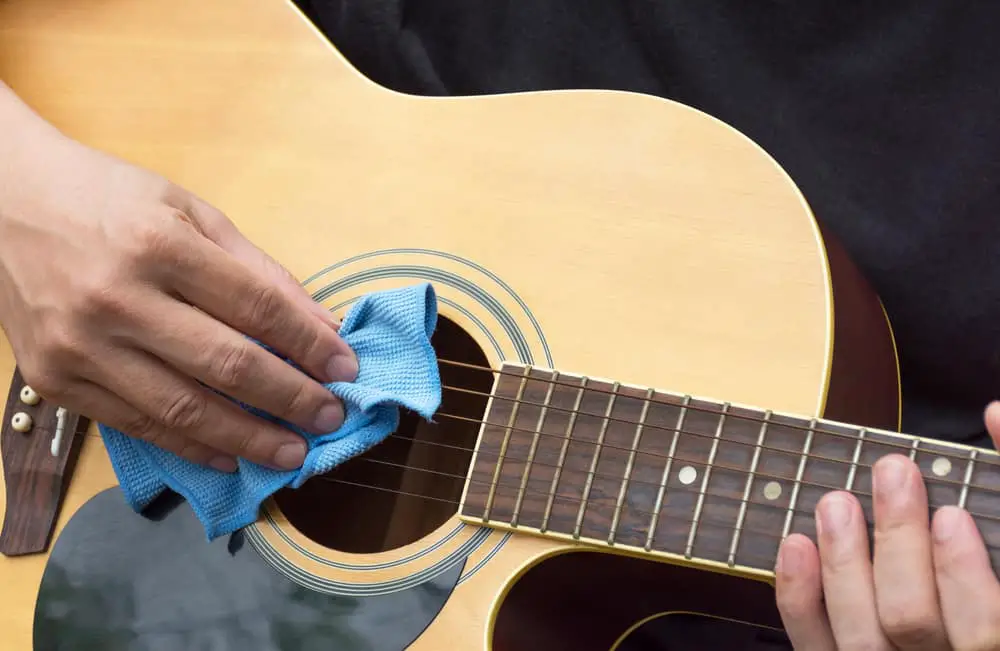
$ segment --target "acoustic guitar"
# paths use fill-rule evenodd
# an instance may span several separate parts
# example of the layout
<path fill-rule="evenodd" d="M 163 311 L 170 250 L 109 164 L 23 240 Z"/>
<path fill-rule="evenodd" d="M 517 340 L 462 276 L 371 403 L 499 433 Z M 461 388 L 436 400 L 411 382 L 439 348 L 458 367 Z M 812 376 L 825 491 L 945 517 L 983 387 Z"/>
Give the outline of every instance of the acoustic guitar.
<path fill-rule="evenodd" d="M 208 200 L 301 279 L 316 300 L 341 315 L 365 293 L 429 280 L 437 291 L 441 318 L 434 339 L 445 391 L 432 424 L 406 414 L 399 429 L 368 453 L 269 501 L 253 525 L 210 544 L 185 503 L 166 497 L 141 515 L 126 507 L 95 425 L 41 398 L 20 377 L 9 344 L 0 338 L 0 373 L 11 380 L 3 423 L 4 524 L 0 540 L 0 647 L 6 650 L 361 650 L 635 650 L 710 618 L 704 648 L 739 648 L 753 640 L 783 640 L 773 592 L 773 569 L 780 539 L 794 531 L 814 536 L 813 507 L 827 490 L 848 489 L 871 511 L 871 464 L 886 453 L 908 454 L 923 469 L 932 505 L 960 504 L 974 514 L 988 543 L 998 544 L 996 453 L 900 435 L 900 387 L 890 326 L 879 300 L 785 172 L 756 144 L 719 120 L 680 104 L 644 95 L 586 90 L 455 98 L 414 97 L 393 92 L 364 78 L 288 0 L 6 0 L 0 3 L 0 75 L 32 106 L 70 136 L 159 172 Z"/>

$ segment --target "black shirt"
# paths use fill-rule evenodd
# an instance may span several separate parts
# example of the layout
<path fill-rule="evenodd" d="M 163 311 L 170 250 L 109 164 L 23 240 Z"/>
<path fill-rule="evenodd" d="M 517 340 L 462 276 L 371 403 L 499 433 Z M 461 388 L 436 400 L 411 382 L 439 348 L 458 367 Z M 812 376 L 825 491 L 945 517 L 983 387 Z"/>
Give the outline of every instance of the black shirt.
<path fill-rule="evenodd" d="M 298 0 L 336 47 L 364 74 L 382 85 L 408 93 L 444 95 L 572 88 L 607 88 L 648 93 L 680 101 L 728 122 L 761 145 L 784 167 L 802 190 L 818 218 L 835 233 L 882 297 L 895 331 L 901 362 L 904 403 L 904 432 L 987 445 L 981 414 L 989 400 L 1000 396 L 1000 148 L 1000 3 L 926 0 L 905 3 L 665 0 L 354 0 Z"/>

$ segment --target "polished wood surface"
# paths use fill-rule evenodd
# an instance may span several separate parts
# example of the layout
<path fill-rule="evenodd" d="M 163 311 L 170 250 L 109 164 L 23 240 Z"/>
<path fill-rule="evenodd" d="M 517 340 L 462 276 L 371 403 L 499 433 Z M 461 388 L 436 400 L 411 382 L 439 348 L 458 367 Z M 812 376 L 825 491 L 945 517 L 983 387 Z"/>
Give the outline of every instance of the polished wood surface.
<path fill-rule="evenodd" d="M 225 211 L 247 236 L 288 267 L 323 304 L 340 313 L 362 292 L 432 278 L 441 300 L 441 315 L 469 334 L 494 369 L 507 359 L 811 417 L 827 415 L 867 426 L 898 413 L 898 383 L 889 330 L 876 297 L 856 274 L 842 273 L 801 193 L 780 167 L 752 142 L 719 121 L 679 104 L 636 94 L 576 91 L 467 98 L 423 98 L 400 95 L 366 81 L 286 0 L 6 0 L 0 3 L 0 75 L 35 109 L 72 137 L 158 171 Z M 603 629 L 569 649 L 599 648 L 657 609 L 683 606 L 679 598 L 716 583 L 694 559 L 684 572 L 649 557 L 640 572 L 616 572 L 614 552 L 602 564 L 559 562 L 577 543 L 470 526 L 456 516 L 413 512 L 361 490 L 345 505 L 316 484 L 312 502 L 327 504 L 323 517 L 335 521 L 349 513 L 381 513 L 388 520 L 347 541 L 298 522 L 314 509 L 280 506 L 287 494 L 269 503 L 258 523 L 246 530 L 247 545 L 285 576 L 319 585 L 316 594 L 352 600 L 352 609 L 408 593 L 417 580 L 452 580 L 451 593 L 407 649 L 514 649 L 588 633 L 538 606 L 538 590 L 555 572 L 567 591 L 577 583 L 616 594 L 615 616 L 589 618 L 587 625 Z M 36 601 L 48 557 L 0 558 L 0 647 L 31 650 Z M 74 513 L 101 513 L 116 479 L 94 428 L 90 429 L 55 530 L 59 535 Z M 748 620 L 774 621 L 766 581 L 729 576 L 758 596 L 743 613 Z M 330 613 L 330 625 L 374 644 L 380 628 Z M 627 576 L 658 577 L 673 589 L 657 600 Z M 11 377 L 16 364 L 6 341 L 0 337 L 0 376 Z M 447 433 L 464 447 L 476 445 L 478 428 Z M 74 530 L 90 541 L 101 535 L 76 519 Z M 428 453 L 413 445 L 402 458 L 413 464 Z M 430 490 L 408 474 L 394 483 Z M 111 533 L 102 543 L 113 558 L 116 540 Z M 409 432 L 412 439 L 443 436 Z"/>

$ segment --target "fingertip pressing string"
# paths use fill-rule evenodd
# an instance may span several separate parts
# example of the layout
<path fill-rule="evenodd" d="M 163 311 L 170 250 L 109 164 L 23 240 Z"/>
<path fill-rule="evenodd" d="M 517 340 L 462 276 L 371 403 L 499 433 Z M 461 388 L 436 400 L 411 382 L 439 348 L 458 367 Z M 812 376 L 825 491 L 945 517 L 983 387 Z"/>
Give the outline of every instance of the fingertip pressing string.
<path fill-rule="evenodd" d="M 360 370 L 354 382 L 333 382 L 324 386 L 345 402 L 345 423 L 337 430 L 324 435 L 311 435 L 293 425 L 244 405 L 244 409 L 301 434 L 309 446 L 304 466 L 291 472 L 271 469 L 240 459 L 237 472 L 227 473 L 197 465 L 143 441 L 137 440 L 103 424 L 98 425 L 124 496 L 134 510 L 141 511 L 168 488 L 184 497 L 200 520 L 210 541 L 250 524 L 257 518 L 261 502 L 283 487 L 298 488 L 311 477 L 326 472 L 378 444 L 398 427 L 400 407 L 406 407 L 429 421 L 441 403 L 441 383 L 436 355 L 430 341 L 437 322 L 436 294 L 429 283 L 365 295 L 350 310 L 340 328 L 340 335 L 357 355 Z"/>

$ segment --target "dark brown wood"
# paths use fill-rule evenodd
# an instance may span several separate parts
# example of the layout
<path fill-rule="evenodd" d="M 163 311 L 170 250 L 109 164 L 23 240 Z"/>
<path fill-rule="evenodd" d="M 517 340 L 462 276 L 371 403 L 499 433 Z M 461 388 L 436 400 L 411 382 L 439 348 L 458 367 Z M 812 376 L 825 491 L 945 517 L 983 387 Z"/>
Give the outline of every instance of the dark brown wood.
<path fill-rule="evenodd" d="M 0 435 L 6 494 L 6 504 L 3 526 L 0 532 L 0 552 L 7 556 L 16 556 L 43 552 L 47 550 L 68 482 L 77 458 L 80 446 L 90 421 L 72 412 L 66 412 L 65 428 L 58 455 L 51 455 L 51 446 L 56 429 L 58 406 L 43 399 L 34 406 L 21 403 L 20 393 L 25 384 L 19 370 L 15 369 L 7 399 Z M 10 420 L 20 411 L 29 415 L 33 421 L 31 431 L 24 433 L 15 431 Z"/>
<path fill-rule="evenodd" d="M 897 357 L 890 326 L 878 295 L 850 258 L 834 234 L 820 224 L 832 280 L 834 299 L 834 356 L 824 415 L 828 419 L 895 431 L 900 427 L 900 401 Z"/>
<path fill-rule="evenodd" d="M 594 544 L 665 553 L 768 572 L 774 567 L 781 540 L 791 532 L 803 533 L 815 539 L 814 509 L 822 495 L 833 490 L 851 490 L 858 498 L 872 523 L 871 464 L 891 452 L 913 457 L 925 475 L 932 507 L 962 502 L 963 486 L 969 503 L 982 502 L 981 510 L 971 509 L 989 545 L 1000 545 L 1000 521 L 987 514 L 1000 514 L 996 499 L 998 458 L 983 451 L 965 478 L 973 450 L 931 443 L 885 431 L 764 411 L 572 376 L 506 363 L 497 378 L 461 512 L 486 524 L 532 529 Z"/>

